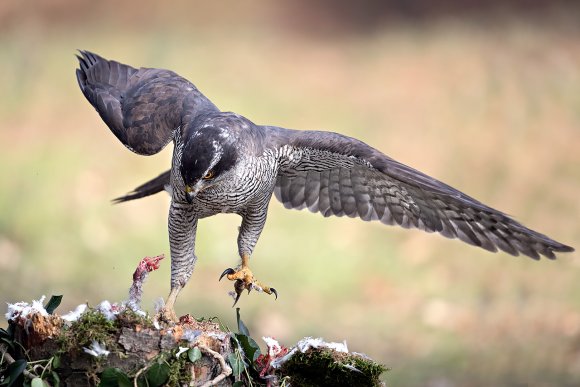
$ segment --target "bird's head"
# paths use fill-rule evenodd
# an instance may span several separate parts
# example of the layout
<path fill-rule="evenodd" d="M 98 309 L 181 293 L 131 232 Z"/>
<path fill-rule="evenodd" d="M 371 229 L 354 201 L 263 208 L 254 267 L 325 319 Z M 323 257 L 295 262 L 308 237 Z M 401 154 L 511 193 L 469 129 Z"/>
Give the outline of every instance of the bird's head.
<path fill-rule="evenodd" d="M 185 184 L 185 195 L 188 202 L 191 203 L 197 194 L 205 189 L 214 185 L 224 178 L 224 173 L 232 169 L 238 159 L 235 144 L 235 140 L 226 129 L 211 127 L 203 127 L 195 130 L 187 134 L 184 142 L 183 151 L 180 168 L 181 175 Z"/>

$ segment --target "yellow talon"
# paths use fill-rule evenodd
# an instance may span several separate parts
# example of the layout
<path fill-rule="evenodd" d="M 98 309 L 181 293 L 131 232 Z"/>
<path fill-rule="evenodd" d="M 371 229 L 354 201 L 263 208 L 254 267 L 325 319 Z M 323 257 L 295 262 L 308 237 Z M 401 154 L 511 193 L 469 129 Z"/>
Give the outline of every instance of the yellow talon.
<path fill-rule="evenodd" d="M 237 296 L 236 297 L 233 306 L 235 306 L 240 297 L 243 290 L 247 290 L 249 292 L 253 289 L 269 294 L 274 294 L 277 300 L 277 292 L 276 290 L 257 281 L 249 267 L 249 255 L 244 254 L 242 257 L 242 262 L 240 267 L 237 271 L 231 268 L 226 269 L 220 276 L 220 281 L 225 275 L 231 281 L 235 281 L 234 285 L 234 289 Z"/>

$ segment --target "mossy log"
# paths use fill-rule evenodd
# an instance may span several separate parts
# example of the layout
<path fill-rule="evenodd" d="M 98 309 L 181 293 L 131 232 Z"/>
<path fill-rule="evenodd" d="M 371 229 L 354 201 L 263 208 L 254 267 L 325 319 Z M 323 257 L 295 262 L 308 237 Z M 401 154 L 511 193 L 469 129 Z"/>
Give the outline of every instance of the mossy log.
<path fill-rule="evenodd" d="M 30 384 L 35 377 L 50 386 L 163 386 L 245 386 L 329 386 L 344 385 L 377 386 L 382 385 L 379 379 L 384 367 L 361 355 L 337 351 L 331 348 L 305 347 L 299 343 L 293 350 L 276 345 L 281 352 L 274 356 L 269 343 L 268 353 L 262 355 L 258 346 L 241 323 L 243 333 L 236 334 L 226 330 L 214 321 L 196 320 L 187 315 L 178 324 L 160 324 L 127 308 L 112 318 L 94 309 L 87 310 L 74 322 L 68 323 L 59 316 L 36 314 L 17 318 L 10 322 L 9 330 L 11 337 L 2 348 L 3 361 L 0 365 L 0 385 L 12 365 L 24 358 L 28 364 L 15 385 Z M 318 343 L 324 343 L 319 339 L 310 339 Z"/>
<path fill-rule="evenodd" d="M 198 321 L 188 318 L 177 324 L 157 329 L 150 320 L 129 310 L 119 314 L 115 320 L 108 320 L 101 312 L 91 310 L 82 315 L 80 319 L 67 327 L 59 316 L 34 314 L 27 320 L 22 319 L 11 323 L 15 342 L 21 344 L 14 347 L 14 357 L 28 356 L 29 363 L 59 359 L 49 368 L 56 373 L 61 386 L 89 386 L 102 384 L 103 376 L 119 380 L 103 383 L 107 385 L 124 385 L 123 380 L 137 379 L 139 385 L 207 385 L 232 386 L 232 380 L 227 378 L 232 372 L 225 359 L 233 352 L 229 333 L 223 331 L 216 322 Z M 189 348 L 197 348 L 201 357 L 192 362 L 187 353 Z M 103 350 L 95 352 L 94 343 Z M 151 369 L 159 374 L 153 376 Z"/>

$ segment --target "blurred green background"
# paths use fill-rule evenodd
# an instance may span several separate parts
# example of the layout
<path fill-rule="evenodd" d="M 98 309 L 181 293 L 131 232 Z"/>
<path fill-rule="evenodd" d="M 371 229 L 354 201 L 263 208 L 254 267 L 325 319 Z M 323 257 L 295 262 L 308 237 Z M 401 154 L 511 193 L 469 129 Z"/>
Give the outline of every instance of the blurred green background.
<path fill-rule="evenodd" d="M 208 2 L 180 1 L 169 4 L 148 0 L 127 2 L 57 0 L 11 1 L 0 4 L 0 144 L 0 303 L 64 294 L 61 314 L 82 302 L 123 301 L 135 266 L 144 255 L 169 254 L 166 225 L 169 198 L 163 195 L 114 207 L 109 201 L 170 167 L 171 146 L 154 157 L 141 157 L 124 149 L 80 93 L 74 74 L 76 49 L 87 49 L 131 65 L 169 68 L 191 80 L 222 109 L 241 113 L 255 122 L 295 128 L 332 130 L 359 138 L 396 159 L 428 173 L 513 216 L 530 227 L 580 248 L 580 10 L 569 2 L 429 2 L 265 1 Z M 493 254 L 442 237 L 349 219 L 327 219 L 306 212 L 288 211 L 273 200 L 266 228 L 254 253 L 253 270 L 259 279 L 276 287 L 280 294 L 279 300 L 255 293 L 241 298 L 242 315 L 254 337 L 273 336 L 289 346 L 305 335 L 321 336 L 330 341 L 347 340 L 350 350 L 366 353 L 393 369 L 385 377 L 391 386 L 580 385 L 580 261 L 577 253 L 562 255 L 554 262 Z M 224 215 L 201 221 L 198 233 L 198 265 L 190 283 L 178 300 L 177 313 L 218 317 L 233 328 L 236 316 L 227 293 L 233 285 L 216 281 L 222 270 L 238 263 L 236 240 L 239 217 Z M 146 282 L 143 307 L 151 311 L 154 300 L 169 293 L 169 259 Z"/>

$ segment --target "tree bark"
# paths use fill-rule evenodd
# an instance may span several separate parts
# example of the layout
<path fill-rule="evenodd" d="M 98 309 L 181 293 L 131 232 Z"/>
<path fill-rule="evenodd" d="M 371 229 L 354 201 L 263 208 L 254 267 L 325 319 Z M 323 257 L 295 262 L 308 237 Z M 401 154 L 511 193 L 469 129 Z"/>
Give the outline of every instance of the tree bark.
<path fill-rule="evenodd" d="M 116 368 L 130 379 L 137 379 L 139 385 L 145 385 L 148 378 L 147 371 L 154 364 L 165 364 L 172 374 L 165 382 L 175 385 L 201 386 L 206 385 L 231 386 L 232 382 L 227 378 L 231 373 L 231 369 L 225 360 L 232 352 L 230 333 L 222 331 L 218 324 L 206 321 L 200 322 L 193 319 L 157 329 L 145 320 L 124 321 L 120 324 L 108 324 L 117 328 L 109 331 L 107 336 L 95 340 L 109 351 L 108 355 L 95 356 L 84 350 L 91 350 L 91 343 L 77 341 L 79 337 L 88 338 L 103 328 L 97 325 L 103 320 L 95 321 L 92 327 L 89 320 L 82 324 L 72 324 L 69 328 L 59 316 L 33 314 L 28 319 L 20 318 L 10 323 L 14 333 L 14 341 L 20 344 L 14 347 L 15 357 L 20 357 L 28 353 L 29 363 L 47 361 L 57 355 L 59 359 L 57 366 L 51 370 L 57 373 L 61 386 L 85 386 L 98 385 L 102 378 L 103 372 L 110 368 Z M 188 361 L 186 348 L 198 348 L 202 356 L 194 362 Z M 194 340 L 185 339 L 187 335 L 195 336 Z M 176 356 L 181 348 L 183 353 Z"/>

